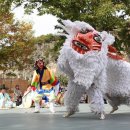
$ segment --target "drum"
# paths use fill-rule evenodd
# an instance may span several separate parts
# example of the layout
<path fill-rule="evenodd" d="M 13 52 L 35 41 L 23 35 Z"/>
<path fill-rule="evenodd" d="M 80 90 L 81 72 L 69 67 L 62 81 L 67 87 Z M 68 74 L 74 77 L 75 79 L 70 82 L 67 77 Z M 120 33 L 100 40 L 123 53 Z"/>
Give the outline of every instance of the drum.
<path fill-rule="evenodd" d="M 35 92 L 31 91 L 29 92 L 24 96 L 23 96 L 22 100 L 22 104 L 24 108 L 30 108 L 32 105 L 33 99 L 32 101 L 33 93 Z"/>

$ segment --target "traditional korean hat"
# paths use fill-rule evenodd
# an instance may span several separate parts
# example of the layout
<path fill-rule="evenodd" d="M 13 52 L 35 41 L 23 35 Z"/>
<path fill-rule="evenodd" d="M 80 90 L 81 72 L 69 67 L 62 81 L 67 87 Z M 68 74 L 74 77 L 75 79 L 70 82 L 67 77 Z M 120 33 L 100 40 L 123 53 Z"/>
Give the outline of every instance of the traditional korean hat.
<path fill-rule="evenodd" d="M 4 84 L 0 86 L 0 90 L 4 89 L 7 90 L 9 89 L 4 85 L 6 84 Z"/>

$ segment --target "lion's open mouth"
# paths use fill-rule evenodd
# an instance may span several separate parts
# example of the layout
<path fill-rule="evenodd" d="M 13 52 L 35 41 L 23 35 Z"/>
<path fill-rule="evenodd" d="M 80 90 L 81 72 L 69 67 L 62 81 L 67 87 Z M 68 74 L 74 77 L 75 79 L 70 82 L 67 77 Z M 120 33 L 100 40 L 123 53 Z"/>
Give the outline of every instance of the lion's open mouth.
<path fill-rule="evenodd" d="M 72 45 L 75 49 L 76 47 L 80 49 L 81 49 L 81 52 L 82 50 L 86 52 L 87 51 L 90 49 L 82 43 L 78 41 L 74 40 L 72 43 Z M 76 49 L 76 51 L 77 51 L 77 50 Z"/>

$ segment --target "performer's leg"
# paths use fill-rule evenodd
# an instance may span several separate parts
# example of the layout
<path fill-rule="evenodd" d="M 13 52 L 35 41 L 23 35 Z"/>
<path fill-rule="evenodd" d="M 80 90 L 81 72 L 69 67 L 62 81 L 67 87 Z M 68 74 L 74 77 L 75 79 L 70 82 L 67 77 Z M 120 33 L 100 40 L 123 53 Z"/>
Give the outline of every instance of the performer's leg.
<path fill-rule="evenodd" d="M 112 106 L 112 111 L 111 109 L 110 114 L 116 112 L 114 111 L 118 110 L 118 106 L 120 105 L 120 98 L 118 97 L 112 97 L 108 94 L 106 94 L 107 99 L 109 104 Z"/>
<path fill-rule="evenodd" d="M 52 113 L 55 113 L 54 100 L 55 102 L 55 94 L 53 89 L 49 94 L 48 98 L 49 100 L 49 108 Z M 45 93 L 44 93 L 45 95 L 47 94 Z"/>
<path fill-rule="evenodd" d="M 56 113 L 55 112 L 54 102 L 50 102 L 49 104 L 49 108 L 52 113 Z"/>
<path fill-rule="evenodd" d="M 33 101 L 34 99 L 35 109 L 34 113 L 39 113 L 40 111 L 40 100 L 42 99 L 43 95 L 41 94 L 35 93 L 34 97 Z"/>
<path fill-rule="evenodd" d="M 66 107 L 67 111 L 67 112 L 64 116 L 64 117 L 68 117 L 74 114 L 78 109 L 79 102 L 83 93 L 84 93 L 86 89 L 85 88 L 85 87 L 77 85 L 77 84 L 71 81 L 69 81 L 68 85 L 66 93 L 65 91 L 64 99 L 64 103 Z"/>
<path fill-rule="evenodd" d="M 112 111 L 111 109 L 110 114 L 114 113 L 117 109 L 118 111 L 118 106 L 112 106 Z"/>
<path fill-rule="evenodd" d="M 95 113 L 95 114 L 99 114 L 100 115 L 100 119 L 104 119 L 105 118 L 104 107 L 104 103 L 103 96 L 100 90 L 93 85 L 92 84 L 91 88 L 89 88 L 88 92 L 87 90 L 88 98 L 90 105 L 91 111 Z"/>

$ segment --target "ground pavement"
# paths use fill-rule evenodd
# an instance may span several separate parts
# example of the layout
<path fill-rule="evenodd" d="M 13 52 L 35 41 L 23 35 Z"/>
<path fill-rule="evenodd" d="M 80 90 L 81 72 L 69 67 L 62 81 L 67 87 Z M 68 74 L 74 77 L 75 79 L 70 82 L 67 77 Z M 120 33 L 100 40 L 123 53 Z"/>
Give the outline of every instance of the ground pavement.
<path fill-rule="evenodd" d="M 126 106 L 121 106 L 118 111 L 113 114 L 109 115 L 107 114 L 105 120 L 99 120 L 97 116 L 91 113 L 89 108 L 88 104 L 80 104 L 79 108 L 80 110 L 80 112 L 76 113 L 76 114 L 69 118 L 63 118 L 62 116 L 65 111 L 65 107 L 56 107 L 56 111 L 58 111 L 54 114 L 51 114 L 47 108 L 43 108 L 41 109 L 41 113 L 33 113 L 34 108 L 25 109 L 21 108 L 16 108 L 8 110 L 0 110 L 0 130 L 130 130 L 130 108 Z M 105 112 L 108 113 L 110 112 L 111 108 L 109 105 L 105 105 Z"/>

